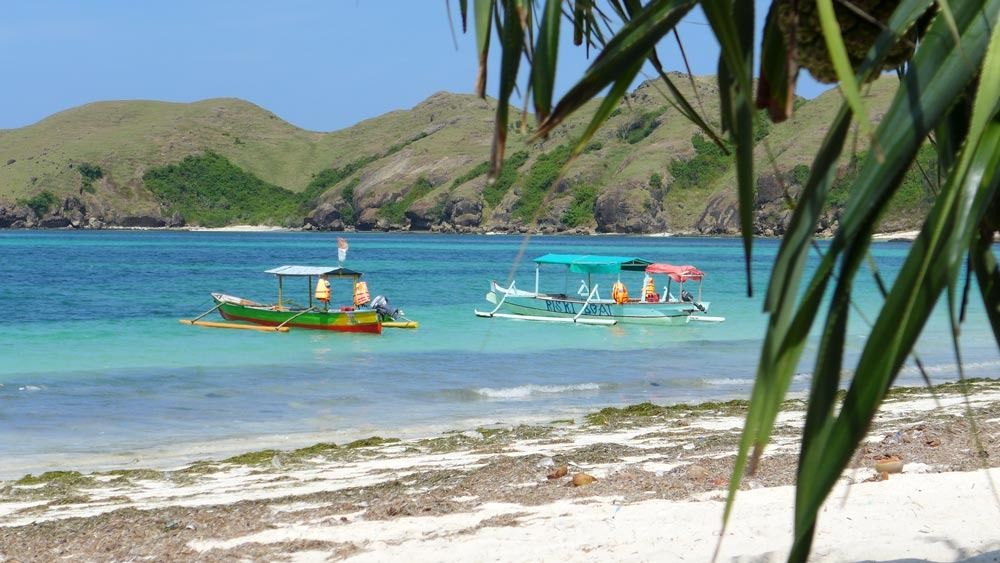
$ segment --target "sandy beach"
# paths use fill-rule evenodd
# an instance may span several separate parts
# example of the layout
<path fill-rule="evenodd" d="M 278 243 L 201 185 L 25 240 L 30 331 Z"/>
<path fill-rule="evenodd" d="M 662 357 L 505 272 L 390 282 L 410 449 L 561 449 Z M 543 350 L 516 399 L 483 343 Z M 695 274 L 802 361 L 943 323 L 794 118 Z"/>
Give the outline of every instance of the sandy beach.
<path fill-rule="evenodd" d="M 267 225 L 230 225 L 223 227 L 186 227 L 180 230 L 185 230 L 193 232 L 283 232 L 301 229 L 292 229 L 283 227 Z"/>
<path fill-rule="evenodd" d="M 911 230 L 909 231 L 903 231 L 891 232 L 877 233 L 872 236 L 872 239 L 876 241 L 914 241 L 919 236 L 920 232 L 919 230 Z"/>
<path fill-rule="evenodd" d="M 647 404 L 592 413 L 584 420 L 553 421 L 546 425 L 484 427 L 410 441 L 375 437 L 349 444 L 321 444 L 294 451 L 267 450 L 170 469 L 51 473 L 0 483 L 0 561 L 100 560 L 437 561 L 594 561 L 709 561 L 719 539 L 723 502 L 745 408 L 743 401 L 662 407 Z M 884 406 L 866 442 L 823 510 L 812 554 L 816 561 L 895 560 L 1000 561 L 1000 468 L 1000 380 L 973 382 L 967 404 L 957 385 L 896 390 Z M 774 439 L 756 475 L 745 478 L 721 546 L 721 561 L 782 561 L 790 546 L 797 437 L 804 414 L 802 401 L 791 400 L 779 418 Z M 891 455 L 902 460 L 902 473 L 884 476 L 874 470 L 875 463 Z M 978 441 L 971 431 L 969 412 L 978 430 Z"/>

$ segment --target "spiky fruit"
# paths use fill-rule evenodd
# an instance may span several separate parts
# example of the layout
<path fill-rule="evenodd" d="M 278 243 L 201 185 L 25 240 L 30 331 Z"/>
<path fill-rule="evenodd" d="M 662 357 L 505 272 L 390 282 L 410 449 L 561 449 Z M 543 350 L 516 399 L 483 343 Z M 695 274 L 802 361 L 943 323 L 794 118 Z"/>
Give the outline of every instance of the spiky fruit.
<path fill-rule="evenodd" d="M 785 37 L 786 44 L 796 46 L 798 64 L 807 69 L 818 82 L 832 83 L 838 80 L 829 55 L 820 25 L 819 16 L 815 2 L 811 0 L 779 0 L 778 11 L 778 24 Z M 834 9 L 852 68 L 857 69 L 898 4 L 899 0 L 880 1 L 876 0 L 851 0 L 849 8 L 846 2 L 834 2 Z M 899 39 L 891 49 L 880 70 L 889 70 L 898 67 L 912 55 L 916 38 L 915 30 L 910 30 L 905 36 Z M 876 79 L 879 73 L 872 73 L 870 80 Z"/>

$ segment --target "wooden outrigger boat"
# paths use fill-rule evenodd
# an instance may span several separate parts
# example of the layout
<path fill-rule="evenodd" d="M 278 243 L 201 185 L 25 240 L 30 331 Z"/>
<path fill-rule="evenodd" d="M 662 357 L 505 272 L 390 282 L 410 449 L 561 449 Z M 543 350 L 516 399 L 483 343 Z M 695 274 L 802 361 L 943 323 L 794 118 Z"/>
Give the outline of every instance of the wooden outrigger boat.
<path fill-rule="evenodd" d="M 351 305 L 334 307 L 313 299 L 314 278 L 349 279 L 353 282 L 352 287 L 356 287 L 363 274 L 344 267 L 282 266 L 265 272 L 276 276 L 278 283 L 277 303 L 273 304 L 263 304 L 250 300 L 221 293 L 211 293 L 216 306 L 192 320 L 181 320 L 182 323 L 209 327 L 250 329 L 285 332 L 290 328 L 380 334 L 383 326 L 398 328 L 417 328 L 417 323 L 409 320 L 395 321 L 397 311 L 391 310 L 383 297 L 377 296 L 371 303 L 371 308 L 357 308 Z M 285 278 L 304 278 L 308 299 L 307 305 L 301 305 L 285 298 Z M 200 320 L 216 309 L 226 321 L 238 321 L 239 323 L 219 323 Z"/>
<path fill-rule="evenodd" d="M 725 318 L 706 316 L 710 303 L 702 300 L 701 285 L 705 274 L 692 266 L 676 266 L 633 257 L 548 254 L 535 259 L 536 267 L 535 286 L 533 291 L 519 289 L 513 281 L 507 288 L 493 281 L 485 299 L 495 306 L 492 311 L 487 312 L 475 310 L 475 314 L 480 317 L 601 325 L 624 323 L 663 325 L 686 324 L 693 321 L 720 322 Z M 567 285 L 570 273 L 586 275 L 576 295 L 568 295 L 568 286 L 562 293 L 548 293 L 540 291 L 540 269 L 545 264 L 565 266 Z M 621 272 L 643 272 L 646 276 L 640 298 L 628 298 L 621 284 Z M 616 276 L 614 296 L 601 297 L 599 284 L 594 284 L 593 275 L 611 274 Z M 662 295 L 655 291 L 655 285 L 651 280 L 658 274 L 666 275 L 667 279 Z M 686 282 L 697 282 L 697 294 L 691 294 L 684 288 Z M 673 293 L 675 282 L 677 294 Z"/>

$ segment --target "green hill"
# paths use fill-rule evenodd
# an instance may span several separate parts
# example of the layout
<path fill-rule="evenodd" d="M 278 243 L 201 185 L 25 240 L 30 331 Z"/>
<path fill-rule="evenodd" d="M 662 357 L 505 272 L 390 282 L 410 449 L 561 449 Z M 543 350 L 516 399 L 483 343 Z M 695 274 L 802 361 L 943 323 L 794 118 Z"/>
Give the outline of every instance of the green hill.
<path fill-rule="evenodd" d="M 732 160 L 698 135 L 698 130 L 669 106 L 658 83 L 650 81 L 631 93 L 564 176 L 556 181 L 570 143 L 586 124 L 594 102 L 542 141 L 530 141 L 531 126 L 511 125 L 507 155 L 510 161 L 499 181 L 487 186 L 485 169 L 492 138 L 494 101 L 440 92 L 409 110 L 392 112 L 335 132 L 323 133 L 301 130 L 264 109 L 239 99 L 215 99 L 186 104 L 143 101 L 99 102 L 64 111 L 24 128 L 0 131 L 0 226 L 206 225 L 257 223 L 325 229 L 405 229 L 517 231 L 679 232 L 730 233 L 737 231 Z M 786 215 L 784 192 L 793 193 L 839 104 L 839 95 L 832 90 L 813 100 L 802 100 L 792 120 L 764 128 L 758 147 L 758 232 L 780 235 Z M 916 224 L 926 205 L 918 177 L 911 192 L 885 221 L 897 229 Z M 701 111 L 713 121 L 715 78 L 695 78 L 701 96 L 695 96 L 686 77 L 673 75 L 691 99 L 705 101 Z M 895 78 L 882 78 L 868 92 L 871 115 L 883 114 L 895 87 Z M 845 155 L 843 173 L 850 174 L 850 155 Z M 857 139 L 855 154 L 866 150 L 862 139 Z M 830 209 L 831 225 L 838 210 Z"/>

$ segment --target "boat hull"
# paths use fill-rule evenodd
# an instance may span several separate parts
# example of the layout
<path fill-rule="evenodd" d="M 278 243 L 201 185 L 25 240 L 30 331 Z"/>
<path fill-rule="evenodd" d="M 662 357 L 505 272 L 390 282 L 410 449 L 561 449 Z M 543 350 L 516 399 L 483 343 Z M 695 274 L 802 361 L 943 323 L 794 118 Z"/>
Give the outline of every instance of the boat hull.
<path fill-rule="evenodd" d="M 280 326 L 316 330 L 381 334 L 382 327 L 377 312 L 372 310 L 361 310 L 343 311 L 337 310 L 304 312 L 300 310 L 278 309 L 272 306 L 263 305 L 221 294 L 213 294 L 213 298 L 218 306 L 221 316 L 228 320 L 241 321 L 264 326 Z"/>
<path fill-rule="evenodd" d="M 651 303 L 643 302 L 631 302 L 620 304 L 607 300 L 600 300 L 587 303 L 582 299 L 573 299 L 542 295 L 516 290 L 510 291 L 493 283 L 487 299 L 496 304 L 503 300 L 500 310 L 507 313 L 529 317 L 543 317 L 612 320 L 618 323 L 662 325 L 683 325 L 688 323 L 694 315 L 704 312 L 692 303 L 686 302 Z M 707 311 L 707 304 L 702 305 Z"/>

